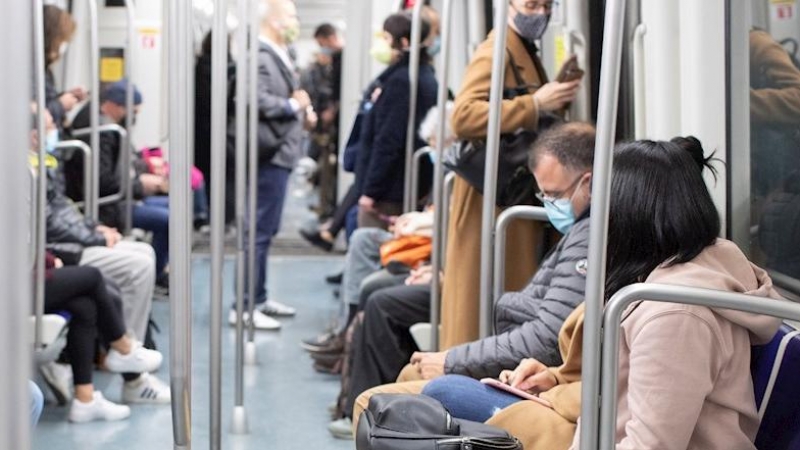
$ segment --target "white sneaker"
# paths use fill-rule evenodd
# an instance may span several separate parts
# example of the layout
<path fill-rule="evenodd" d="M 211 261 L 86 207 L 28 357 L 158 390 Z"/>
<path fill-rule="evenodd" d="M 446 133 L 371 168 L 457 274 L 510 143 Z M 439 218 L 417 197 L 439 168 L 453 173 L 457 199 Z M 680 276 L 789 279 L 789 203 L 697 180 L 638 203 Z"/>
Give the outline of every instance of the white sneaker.
<path fill-rule="evenodd" d="M 123 383 L 123 400 L 125 403 L 144 404 L 168 404 L 171 400 L 171 391 L 168 385 L 149 373 L 142 373 L 138 379 Z"/>
<path fill-rule="evenodd" d="M 109 371 L 117 373 L 141 373 L 157 371 L 160 368 L 163 361 L 163 355 L 157 351 L 144 348 L 141 343 L 134 341 L 130 352 L 124 355 L 116 350 L 110 349 L 106 357 L 105 364 Z"/>
<path fill-rule="evenodd" d="M 272 300 L 267 300 L 264 304 L 259 306 L 257 309 L 264 314 L 272 316 L 287 317 L 291 317 L 296 315 L 296 309 L 292 307 L 282 303 Z"/>
<path fill-rule="evenodd" d="M 73 384 L 73 376 L 71 366 L 67 364 L 61 364 L 54 362 L 50 362 L 39 366 L 40 374 L 55 397 L 58 404 L 62 406 L 67 404 L 72 400 L 73 396 L 72 388 Z"/>
<path fill-rule="evenodd" d="M 348 440 L 353 440 L 353 421 L 349 418 L 342 418 L 332 422 L 328 425 L 328 429 L 332 436 L 337 439 Z"/>
<path fill-rule="evenodd" d="M 113 421 L 125 419 L 130 416 L 130 408 L 125 405 L 119 405 L 105 399 L 100 391 L 95 391 L 93 400 L 89 403 L 85 403 L 75 399 L 72 403 L 69 413 L 69 422 L 80 423 L 89 422 L 98 420 Z"/>
<path fill-rule="evenodd" d="M 259 310 L 255 310 L 253 315 L 254 319 L 254 328 L 260 330 L 279 330 L 281 327 L 281 323 L 275 319 L 266 315 Z M 235 310 L 231 310 L 229 313 L 229 323 L 231 326 L 235 326 L 237 322 L 237 315 Z M 243 320 L 245 325 L 249 324 L 249 312 L 243 312 Z"/>

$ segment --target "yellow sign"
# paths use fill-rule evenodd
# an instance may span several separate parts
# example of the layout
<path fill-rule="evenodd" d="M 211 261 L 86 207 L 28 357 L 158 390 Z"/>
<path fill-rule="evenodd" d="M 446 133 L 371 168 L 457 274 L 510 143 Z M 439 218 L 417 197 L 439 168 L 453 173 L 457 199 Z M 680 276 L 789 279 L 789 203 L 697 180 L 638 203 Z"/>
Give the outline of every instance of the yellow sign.
<path fill-rule="evenodd" d="M 124 77 L 124 60 L 120 57 L 105 57 L 101 59 L 100 76 L 100 81 L 104 83 L 111 83 L 119 81 Z"/>
<path fill-rule="evenodd" d="M 554 42 L 554 67 L 558 68 L 557 70 L 561 68 L 568 57 L 567 52 L 565 38 L 564 34 L 560 34 L 555 37 Z"/>

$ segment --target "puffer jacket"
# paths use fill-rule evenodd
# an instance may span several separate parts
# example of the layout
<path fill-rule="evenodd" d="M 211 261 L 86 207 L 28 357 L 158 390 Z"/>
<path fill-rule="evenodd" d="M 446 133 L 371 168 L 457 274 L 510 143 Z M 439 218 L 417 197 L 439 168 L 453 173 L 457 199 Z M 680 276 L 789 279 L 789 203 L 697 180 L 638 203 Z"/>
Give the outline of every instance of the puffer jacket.
<path fill-rule="evenodd" d="M 523 291 L 508 293 L 502 296 L 495 306 L 495 321 L 496 335 L 453 348 L 446 355 L 445 372 L 449 374 L 461 374 L 475 378 L 496 377 L 503 370 L 514 369 L 523 358 L 534 358 L 548 366 L 559 366 L 562 362 L 559 347 L 558 334 L 566 319 L 580 303 L 584 302 L 589 235 L 589 215 L 587 210 L 547 257 L 529 284 Z"/>
<path fill-rule="evenodd" d="M 48 169 L 48 183 L 46 217 L 46 235 L 48 244 L 65 243 L 79 244 L 84 247 L 99 246 L 105 246 L 106 242 L 104 236 L 95 229 L 98 224 L 84 217 L 73 202 L 66 196 L 63 175 L 57 167 Z"/>

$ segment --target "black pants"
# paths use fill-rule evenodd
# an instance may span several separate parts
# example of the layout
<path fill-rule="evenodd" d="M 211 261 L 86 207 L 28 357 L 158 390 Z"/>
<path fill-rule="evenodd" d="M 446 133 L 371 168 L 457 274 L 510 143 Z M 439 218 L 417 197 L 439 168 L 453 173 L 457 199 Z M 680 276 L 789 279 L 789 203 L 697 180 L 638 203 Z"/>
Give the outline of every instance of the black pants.
<path fill-rule="evenodd" d="M 104 339 L 111 342 L 121 338 L 126 332 L 120 305 L 116 304 L 106 288 L 105 282 L 99 270 L 88 266 L 71 266 L 50 271 L 45 284 L 45 312 L 52 313 L 67 311 L 71 316 L 67 338 L 67 350 L 73 371 L 74 383 L 78 385 L 91 383 L 98 329 Z"/>
<path fill-rule="evenodd" d="M 355 330 L 350 355 L 352 366 L 350 373 L 348 397 L 344 412 L 347 416 L 351 416 L 356 398 L 364 391 L 383 384 L 395 381 L 402 369 L 408 362 L 411 356 L 418 348 L 411 335 L 409 329 L 413 324 L 430 321 L 430 286 L 407 286 L 403 285 L 380 290 L 372 295 L 365 307 L 363 324 Z"/>
<path fill-rule="evenodd" d="M 350 186 L 350 187 L 342 200 L 336 208 L 332 217 L 331 225 L 328 231 L 335 237 L 345 227 L 348 213 L 352 207 L 358 204 L 359 196 L 354 184 Z"/>

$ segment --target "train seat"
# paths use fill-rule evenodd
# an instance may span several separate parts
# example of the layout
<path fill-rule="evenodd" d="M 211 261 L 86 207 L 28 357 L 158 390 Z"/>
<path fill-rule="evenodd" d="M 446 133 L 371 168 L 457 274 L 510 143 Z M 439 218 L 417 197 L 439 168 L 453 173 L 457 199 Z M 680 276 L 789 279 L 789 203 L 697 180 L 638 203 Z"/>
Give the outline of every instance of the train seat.
<path fill-rule="evenodd" d="M 36 350 L 34 358 L 37 365 L 55 361 L 63 350 L 66 345 L 66 338 L 68 321 L 69 317 L 65 314 L 47 314 L 42 317 L 42 348 Z M 29 343 L 33 347 L 35 339 L 35 326 L 36 318 L 32 315 L 29 320 Z"/>

